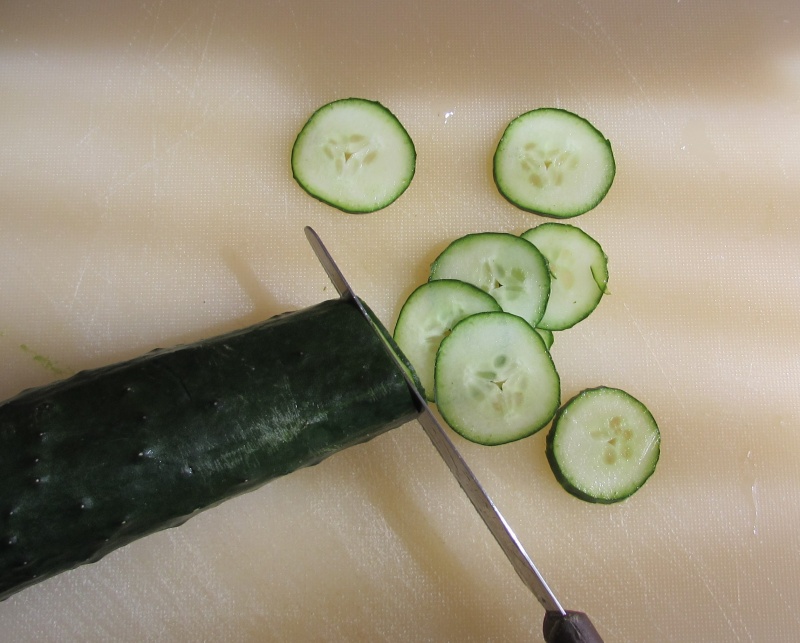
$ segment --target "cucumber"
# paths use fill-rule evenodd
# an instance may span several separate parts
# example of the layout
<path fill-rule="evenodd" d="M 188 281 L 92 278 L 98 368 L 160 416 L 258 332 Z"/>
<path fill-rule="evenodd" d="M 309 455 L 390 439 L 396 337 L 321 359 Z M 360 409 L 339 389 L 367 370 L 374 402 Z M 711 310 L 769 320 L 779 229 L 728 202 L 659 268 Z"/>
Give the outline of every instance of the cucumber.
<path fill-rule="evenodd" d="M 539 327 L 534 328 L 542 338 L 544 342 L 547 349 L 550 350 L 554 342 L 554 335 L 553 331 Z"/>
<path fill-rule="evenodd" d="M 219 337 L 168 350 L 159 350 L 123 363 L 83 372 L 57 383 L 23 392 L 0 406 L 0 599 L 57 573 L 100 558 L 115 549 L 154 531 L 179 525 L 199 511 L 304 466 L 315 464 L 337 451 L 370 439 L 419 415 L 403 375 L 385 349 L 384 343 L 352 301 L 332 300 Z"/>
<path fill-rule="evenodd" d="M 435 260 L 431 266 L 429 280 L 454 279 L 470 283 L 493 296 L 504 311 L 520 316 L 533 326 L 537 325 L 544 313 L 550 291 L 550 276 L 546 260 L 533 244 L 515 235 L 496 232 L 484 232 L 466 235 L 452 242 Z"/>
<path fill-rule="evenodd" d="M 395 327 L 394 338 L 403 353 L 412 364 L 426 392 L 426 398 L 430 401 L 434 401 L 434 369 L 436 354 L 443 338 L 449 335 L 456 323 L 468 316 L 479 312 L 500 311 L 500 306 L 493 297 L 471 284 L 455 280 L 444 279 L 426 283 L 417 288 L 405 302 L 399 314 Z"/>
<path fill-rule="evenodd" d="M 293 177 L 303 189 L 318 200 L 349 213 L 368 213 L 384 208 L 396 200 L 408 187 L 415 173 L 416 153 L 413 142 L 405 128 L 389 110 L 378 102 L 357 98 L 347 98 L 328 103 L 314 112 L 296 137 L 291 156 Z"/>
<path fill-rule="evenodd" d="M 546 440 L 546 455 L 556 478 L 566 490 L 580 499 L 596 503 L 614 503 L 629 497 L 640 488 L 654 472 L 660 455 L 660 432 L 655 420 L 645 405 L 624 391 L 606 386 L 584 390 L 565 404 L 558 412 Z"/>
<path fill-rule="evenodd" d="M 449 335 L 442 340 L 435 364 L 435 400 L 441 415 L 453 430 L 471 441 L 486 445 L 504 444 L 529 436 L 545 426 L 553 417 L 560 403 L 560 379 L 544 342 L 535 329 L 518 316 L 504 312 L 486 312 L 469 316 L 457 324 Z"/>
<path fill-rule="evenodd" d="M 557 218 L 568 218 L 582 214 L 596 207 L 609 191 L 617 170 L 610 142 L 587 120 L 563 109 L 541 108 L 521 114 L 507 126 L 497 146 L 493 161 L 494 180 L 499 191 L 511 203 L 524 210 Z"/>
<path fill-rule="evenodd" d="M 535 245 L 548 261 L 551 275 L 551 289 L 544 315 L 538 323 L 539 327 L 551 330 L 564 330 L 585 319 L 596 307 L 607 290 L 608 278 L 608 259 L 599 243 L 584 231 L 572 225 L 552 222 L 540 225 L 520 235 Z"/>

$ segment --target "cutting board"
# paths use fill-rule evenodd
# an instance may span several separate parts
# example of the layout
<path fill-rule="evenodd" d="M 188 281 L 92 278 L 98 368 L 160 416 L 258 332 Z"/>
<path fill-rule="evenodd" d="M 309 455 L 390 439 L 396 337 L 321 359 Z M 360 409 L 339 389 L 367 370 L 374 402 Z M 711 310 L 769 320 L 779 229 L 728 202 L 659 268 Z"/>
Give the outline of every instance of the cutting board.
<path fill-rule="evenodd" d="M 800 615 L 800 5 L 791 0 L 718 2 L 464 1 L 97 2 L 4 3 L 0 9 L 0 397 L 165 346 L 201 339 L 336 296 L 302 235 L 306 224 L 316 228 L 356 289 L 391 329 L 404 298 L 425 279 L 429 263 L 451 239 L 475 231 L 522 232 L 546 219 L 515 209 L 492 184 L 491 155 L 507 122 L 524 111 L 543 106 L 563 107 L 589 119 L 611 140 L 618 165 L 614 186 L 598 208 L 571 221 L 596 238 L 610 257 L 610 292 L 590 319 L 556 336 L 553 352 L 565 400 L 584 388 L 603 384 L 626 389 L 650 407 L 662 430 L 662 460 L 642 491 L 617 506 L 594 506 L 561 490 L 544 457 L 545 431 L 511 445 L 487 448 L 452 437 L 565 606 L 588 612 L 607 641 L 796 641 Z M 88 565 L 29 588 L 0 604 L 0 639 L 11 641 L 540 641 L 542 610 L 518 579 L 415 421 L 201 514 L 178 528 L 155 534 Z M 292 179 L 288 158 L 295 136 L 315 107 L 350 95 L 381 101 L 403 122 L 418 148 L 417 173 L 408 191 L 389 208 L 369 215 L 346 215 L 307 196 Z"/>

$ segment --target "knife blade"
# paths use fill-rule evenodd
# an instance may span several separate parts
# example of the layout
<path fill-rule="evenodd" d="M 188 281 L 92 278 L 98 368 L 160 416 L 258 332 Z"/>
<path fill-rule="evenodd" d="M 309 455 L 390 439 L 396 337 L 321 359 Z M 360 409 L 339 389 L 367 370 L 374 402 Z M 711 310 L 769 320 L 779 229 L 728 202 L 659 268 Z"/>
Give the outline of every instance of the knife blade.
<path fill-rule="evenodd" d="M 419 409 L 418 421 L 522 581 L 546 611 L 543 629 L 544 639 L 549 643 L 602 643 L 600 636 L 587 616 L 583 612 L 568 611 L 564 609 L 525 550 L 519 539 L 458 451 L 397 356 L 387 345 L 387 350 L 403 375 Z M 352 300 L 372 326 L 373 320 L 316 232 L 311 227 L 305 226 L 305 234 L 317 258 L 340 296 Z"/>

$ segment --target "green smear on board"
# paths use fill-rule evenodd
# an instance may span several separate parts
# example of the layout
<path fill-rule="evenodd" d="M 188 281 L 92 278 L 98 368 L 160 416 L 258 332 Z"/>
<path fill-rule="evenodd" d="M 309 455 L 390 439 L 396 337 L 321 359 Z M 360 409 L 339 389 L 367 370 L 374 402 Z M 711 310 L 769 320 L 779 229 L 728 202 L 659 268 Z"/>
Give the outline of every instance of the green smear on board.
<path fill-rule="evenodd" d="M 56 375 L 63 375 L 67 373 L 53 361 L 45 356 L 39 354 L 30 348 L 25 344 L 21 344 L 20 349 L 31 356 L 33 360 L 52 373 Z"/>

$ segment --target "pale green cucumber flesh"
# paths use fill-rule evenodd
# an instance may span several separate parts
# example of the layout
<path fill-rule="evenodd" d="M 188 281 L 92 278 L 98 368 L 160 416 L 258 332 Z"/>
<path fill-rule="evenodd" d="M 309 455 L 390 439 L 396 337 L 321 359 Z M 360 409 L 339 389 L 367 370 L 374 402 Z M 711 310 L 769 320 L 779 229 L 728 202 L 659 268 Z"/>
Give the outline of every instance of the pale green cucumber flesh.
<path fill-rule="evenodd" d="M 461 281 L 445 279 L 425 283 L 417 288 L 408 298 L 401 309 L 395 327 L 394 338 L 401 350 L 413 365 L 421 381 L 428 400 L 434 401 L 434 369 L 436 354 L 443 338 L 449 335 L 455 325 L 464 318 L 480 312 L 499 311 L 500 306 L 495 299 L 475 286 Z"/>
<path fill-rule="evenodd" d="M 578 498 L 594 503 L 612 503 L 625 499 L 640 489 L 654 472 L 660 455 L 660 433 L 655 420 L 645 405 L 624 391 L 606 386 L 584 390 L 565 404 L 556 415 L 546 441 L 546 454 L 554 474 L 563 487 Z"/>
<path fill-rule="evenodd" d="M 390 205 L 408 188 L 415 173 L 416 153 L 412 139 L 395 115 L 378 102 L 357 98 L 349 98 L 331 102 L 315 111 L 297 136 L 292 150 L 291 161 L 293 176 L 300 186 L 312 196 L 343 211 L 353 213 L 366 213 L 375 211 Z"/>
<path fill-rule="evenodd" d="M 488 445 L 504 444 L 529 436 L 544 427 L 552 418 L 560 404 L 560 380 L 550 355 L 538 333 L 519 316 L 503 312 L 487 312 L 473 315 L 459 322 L 442 342 L 436 359 L 435 372 L 435 400 L 441 414 L 450 427 L 469 440 Z"/>
<path fill-rule="evenodd" d="M 547 259 L 551 275 L 550 296 L 543 316 L 538 323 L 539 327 L 551 330 L 562 330 L 570 328 L 587 317 L 597 306 L 608 287 L 608 260 L 600 244 L 583 230 L 568 224 L 551 222 L 540 225 L 523 233 L 522 237 L 535 245 Z"/>
<path fill-rule="evenodd" d="M 498 190 L 509 201 L 521 209 L 556 218 L 569 218 L 585 213 L 598 205 L 610 189 L 616 170 L 611 144 L 588 120 L 562 109 L 542 108 L 522 114 L 510 122 L 500 140 L 493 159 L 493 174 Z"/>
<path fill-rule="evenodd" d="M 544 313 L 550 290 L 550 276 L 546 260 L 534 245 L 516 235 L 494 232 L 467 234 L 452 242 L 432 263 L 429 280 L 454 279 L 471 283 L 494 297 L 504 311 L 520 316 L 535 327 Z"/>

